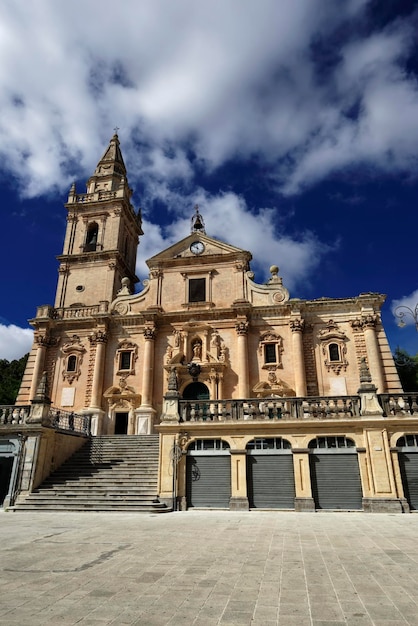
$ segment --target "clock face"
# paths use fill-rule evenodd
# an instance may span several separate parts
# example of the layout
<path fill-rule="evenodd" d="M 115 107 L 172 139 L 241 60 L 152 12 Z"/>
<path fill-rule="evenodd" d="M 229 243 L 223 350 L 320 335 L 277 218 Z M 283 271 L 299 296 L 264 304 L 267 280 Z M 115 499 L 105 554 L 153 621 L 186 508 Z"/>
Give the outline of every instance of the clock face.
<path fill-rule="evenodd" d="M 204 244 L 200 241 L 194 241 L 190 246 L 190 251 L 194 254 L 199 255 L 203 253 L 205 249 L 205 248 Z"/>

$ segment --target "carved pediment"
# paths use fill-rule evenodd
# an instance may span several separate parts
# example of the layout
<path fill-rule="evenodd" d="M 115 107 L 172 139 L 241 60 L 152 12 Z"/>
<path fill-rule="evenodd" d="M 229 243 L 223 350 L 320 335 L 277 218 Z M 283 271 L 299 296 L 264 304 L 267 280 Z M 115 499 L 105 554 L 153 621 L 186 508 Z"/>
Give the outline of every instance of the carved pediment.
<path fill-rule="evenodd" d="M 287 397 L 293 397 L 296 395 L 295 390 L 290 387 L 286 382 L 282 380 L 277 378 L 274 372 L 269 372 L 269 381 L 259 381 L 253 388 L 253 392 L 256 397 L 268 397 L 272 396 Z"/>

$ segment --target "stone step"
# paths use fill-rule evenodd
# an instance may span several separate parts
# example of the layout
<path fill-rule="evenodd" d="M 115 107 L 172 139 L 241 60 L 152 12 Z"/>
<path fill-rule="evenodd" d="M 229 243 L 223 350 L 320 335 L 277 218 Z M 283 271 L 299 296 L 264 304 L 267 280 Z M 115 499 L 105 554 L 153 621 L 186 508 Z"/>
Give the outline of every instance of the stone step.
<path fill-rule="evenodd" d="M 158 502 L 157 493 L 159 442 L 159 435 L 154 436 L 115 436 L 95 437 L 90 440 L 50 476 L 22 502 L 18 502 L 14 508 L 19 511 L 54 510 L 124 511 L 141 512 L 163 512 L 171 509 Z"/>
<path fill-rule="evenodd" d="M 44 513 L 48 511 L 84 511 L 95 512 L 120 513 L 124 512 L 129 513 L 169 513 L 173 509 L 162 504 L 145 505 L 138 505 L 130 503 L 126 505 L 120 504 L 113 506 L 113 504 L 93 504 L 92 506 L 75 504 L 63 503 L 46 504 L 40 506 L 33 504 L 21 504 L 17 507 L 13 507 L 13 509 L 23 512 L 36 512 L 38 511 Z"/>

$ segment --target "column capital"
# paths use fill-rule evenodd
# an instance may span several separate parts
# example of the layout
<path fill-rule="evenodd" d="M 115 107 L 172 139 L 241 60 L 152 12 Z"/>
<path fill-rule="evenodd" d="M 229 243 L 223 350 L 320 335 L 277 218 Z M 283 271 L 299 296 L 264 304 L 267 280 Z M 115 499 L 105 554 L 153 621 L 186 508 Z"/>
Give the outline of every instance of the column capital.
<path fill-rule="evenodd" d="M 235 326 L 236 331 L 239 337 L 240 336 L 247 335 L 249 327 L 249 325 L 248 321 L 239 321 Z"/>
<path fill-rule="evenodd" d="M 378 316 L 373 314 L 369 314 L 362 316 L 361 322 L 364 329 L 369 328 L 375 329 L 377 325 L 378 321 Z"/>
<path fill-rule="evenodd" d="M 303 332 L 305 323 L 303 319 L 299 318 L 295 318 L 295 319 L 290 320 L 289 325 L 291 329 L 292 332 Z"/>
<path fill-rule="evenodd" d="M 145 340 L 152 341 L 154 341 L 156 337 L 156 328 L 154 327 L 146 327 L 143 332 Z"/>
<path fill-rule="evenodd" d="M 107 333 L 101 330 L 98 330 L 94 332 L 89 336 L 89 340 L 92 345 L 95 345 L 99 343 L 107 343 L 108 338 Z"/>
<path fill-rule="evenodd" d="M 37 347 L 42 347 L 47 348 L 51 346 L 56 345 L 57 341 L 57 339 L 53 338 L 50 337 L 48 333 L 37 333 L 35 336 L 35 343 L 39 346 Z"/>

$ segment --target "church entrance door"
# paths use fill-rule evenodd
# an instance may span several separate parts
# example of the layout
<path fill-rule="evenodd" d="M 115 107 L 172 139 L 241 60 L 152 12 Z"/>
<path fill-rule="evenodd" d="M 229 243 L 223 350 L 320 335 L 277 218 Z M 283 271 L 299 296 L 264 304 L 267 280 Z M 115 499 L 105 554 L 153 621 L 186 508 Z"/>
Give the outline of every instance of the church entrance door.
<path fill-rule="evenodd" d="M 115 429 L 114 434 L 117 435 L 126 435 L 128 430 L 128 420 L 129 414 L 126 412 L 115 413 Z"/>
<path fill-rule="evenodd" d="M 200 382 L 193 382 L 184 389 L 183 395 L 183 399 L 190 401 L 189 410 L 193 412 L 195 419 L 202 420 L 210 419 L 210 406 L 209 402 L 210 396 L 209 390 L 205 384 Z"/>

